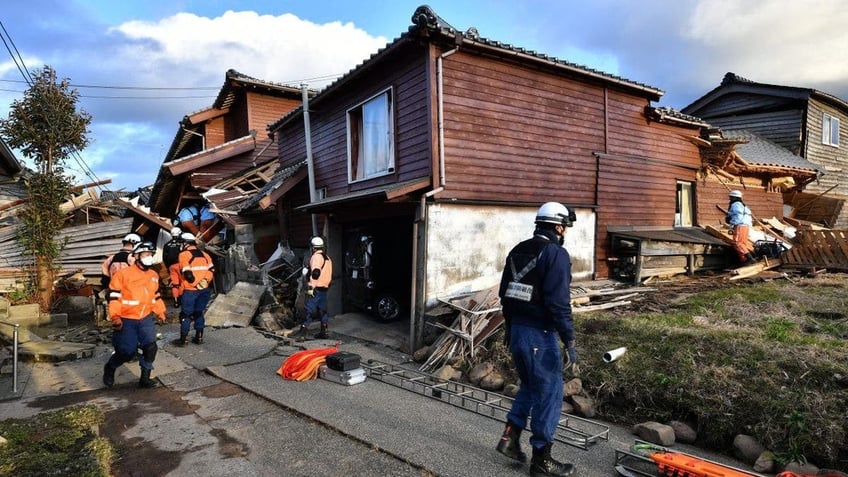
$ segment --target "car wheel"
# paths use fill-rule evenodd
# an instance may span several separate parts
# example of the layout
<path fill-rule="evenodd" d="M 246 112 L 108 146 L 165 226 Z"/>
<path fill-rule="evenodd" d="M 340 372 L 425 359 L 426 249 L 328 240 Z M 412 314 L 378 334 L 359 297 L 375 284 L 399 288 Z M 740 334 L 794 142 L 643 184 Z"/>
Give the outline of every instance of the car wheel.
<path fill-rule="evenodd" d="M 379 320 L 383 322 L 387 322 L 395 320 L 400 316 L 400 305 L 396 298 L 389 294 L 380 294 L 375 301 L 373 309 L 374 313 Z"/>

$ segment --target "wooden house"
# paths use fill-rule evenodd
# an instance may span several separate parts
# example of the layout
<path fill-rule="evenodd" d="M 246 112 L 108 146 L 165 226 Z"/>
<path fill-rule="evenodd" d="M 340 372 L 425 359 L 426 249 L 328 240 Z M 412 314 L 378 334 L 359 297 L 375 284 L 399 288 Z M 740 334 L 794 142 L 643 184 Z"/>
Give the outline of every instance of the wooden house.
<path fill-rule="evenodd" d="M 719 85 L 681 110 L 685 113 L 700 117 L 714 126 L 726 130 L 744 130 L 757 135 L 816 165 L 821 174 L 803 188 L 794 188 L 785 194 L 783 201 L 793 209 L 789 216 L 800 219 L 821 223 L 830 227 L 841 228 L 848 226 L 848 209 L 842 205 L 848 197 L 848 171 L 845 167 L 848 138 L 841 125 L 848 124 L 848 103 L 832 95 L 813 89 L 755 82 L 728 72 Z"/>
<path fill-rule="evenodd" d="M 243 203 L 263 198 L 262 190 L 273 179 L 279 165 L 276 148 L 265 132 L 267 124 L 300 105 L 303 92 L 299 88 L 259 80 L 230 69 L 225 76 L 225 82 L 211 107 L 185 116 L 180 122 L 178 130 L 161 167 L 150 197 L 150 207 L 153 217 L 148 218 L 167 230 L 173 217 L 188 204 L 204 201 L 211 202 L 213 211 L 217 214 L 220 225 L 247 237 L 258 260 L 266 260 L 275 249 L 279 239 L 275 207 L 251 207 L 251 213 L 242 214 Z"/>
<path fill-rule="evenodd" d="M 279 196 L 278 208 L 286 219 L 281 235 L 291 237 L 293 246 L 307 247 L 310 232 L 327 236 L 339 286 L 331 287 L 330 302 L 334 313 L 350 309 L 342 298 L 350 294 L 349 282 L 362 276 L 364 261 L 374 261 L 374 272 L 401 294 L 414 323 L 439 299 L 488 287 L 498 282 L 506 254 L 514 244 L 532 235 L 535 210 L 546 201 L 560 201 L 576 211 L 577 221 L 566 237 L 576 280 L 611 276 L 610 228 L 673 230 L 697 225 L 696 197 L 698 174 L 702 167 L 701 147 L 710 143 L 699 136 L 707 124 L 697 118 L 650 105 L 664 93 L 658 88 L 486 38 L 475 29 L 456 30 L 427 7 L 418 7 L 406 32 L 298 108 L 268 126 L 278 143 L 282 167 L 306 163 L 311 173 L 308 183 L 300 183 Z"/>

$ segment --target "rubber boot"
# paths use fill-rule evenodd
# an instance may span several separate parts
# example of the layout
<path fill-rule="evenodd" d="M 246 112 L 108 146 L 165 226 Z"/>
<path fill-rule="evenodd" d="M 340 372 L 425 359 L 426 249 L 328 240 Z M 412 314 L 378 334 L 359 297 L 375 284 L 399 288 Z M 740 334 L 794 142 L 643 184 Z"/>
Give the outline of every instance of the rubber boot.
<path fill-rule="evenodd" d="M 156 381 L 150 378 L 151 370 L 142 368 L 141 372 L 141 376 L 139 382 L 139 387 L 144 388 L 155 388 L 158 384 Z"/>
<path fill-rule="evenodd" d="M 112 366 L 108 361 L 104 367 L 103 382 L 105 386 L 110 388 L 114 385 L 116 368 Z"/>
<path fill-rule="evenodd" d="M 523 430 L 508 422 L 500 439 L 495 449 L 500 453 L 510 458 L 518 461 L 524 464 L 527 460 L 526 455 L 520 448 L 520 435 Z"/>
<path fill-rule="evenodd" d="M 313 337 L 316 339 L 327 339 L 329 338 L 328 329 L 328 324 L 324 323 L 321 323 L 320 331 Z"/>
<path fill-rule="evenodd" d="M 303 325 L 300 325 L 297 330 L 290 334 L 289 337 L 298 341 L 299 341 L 303 340 L 306 336 L 307 332 L 307 327 Z"/>
<path fill-rule="evenodd" d="M 195 331 L 195 335 L 193 339 L 192 338 L 192 343 L 199 344 L 203 344 L 204 340 L 203 339 L 203 331 L 201 330 L 199 331 Z"/>
<path fill-rule="evenodd" d="M 530 466 L 530 476 L 570 476 L 574 471 L 574 466 L 570 463 L 564 463 L 554 460 L 551 456 L 551 450 L 552 444 L 550 443 L 541 448 L 533 448 L 533 453 Z"/>
<path fill-rule="evenodd" d="M 185 334 L 181 333 L 179 338 L 173 342 L 173 344 L 180 347 L 184 347 L 187 346 L 188 342 L 188 335 L 186 332 Z"/>

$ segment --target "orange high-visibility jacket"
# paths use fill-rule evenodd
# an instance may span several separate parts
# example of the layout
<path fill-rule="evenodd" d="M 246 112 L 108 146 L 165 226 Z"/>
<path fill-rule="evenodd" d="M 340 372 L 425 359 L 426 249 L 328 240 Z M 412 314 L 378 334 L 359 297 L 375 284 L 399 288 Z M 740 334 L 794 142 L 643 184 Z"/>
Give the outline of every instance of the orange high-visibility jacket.
<path fill-rule="evenodd" d="M 211 286 L 213 275 L 214 264 L 211 258 L 207 253 L 200 250 L 195 245 L 190 245 L 179 254 L 179 263 L 180 271 L 183 275 L 181 282 L 181 290 L 195 290 L 205 288 Z M 190 270 L 194 276 L 194 281 L 189 282 L 185 277 L 183 273 Z M 205 281 L 205 286 L 197 287 L 204 279 Z"/>
<path fill-rule="evenodd" d="M 308 274 L 309 278 L 308 285 L 312 288 L 328 288 L 331 282 L 333 270 L 332 269 L 332 261 L 323 252 L 319 251 L 311 255 L 309 263 L 309 270 Z M 316 276 L 317 274 L 317 278 L 312 278 Z"/>
<path fill-rule="evenodd" d="M 164 320 L 166 307 L 159 295 L 159 275 L 152 269 L 143 270 L 138 266 L 131 266 L 120 270 L 111 278 L 109 300 L 109 315 L 112 320 L 117 322 L 121 319 L 133 319 L 138 320 L 147 316 L 151 313 L 155 313 L 160 319 Z"/>

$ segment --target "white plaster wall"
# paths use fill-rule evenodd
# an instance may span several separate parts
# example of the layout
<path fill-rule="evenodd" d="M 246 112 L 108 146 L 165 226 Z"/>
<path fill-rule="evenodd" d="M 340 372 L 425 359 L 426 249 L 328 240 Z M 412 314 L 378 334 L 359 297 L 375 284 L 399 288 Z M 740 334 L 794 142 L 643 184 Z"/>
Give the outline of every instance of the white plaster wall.
<path fill-rule="evenodd" d="M 435 305 L 438 298 L 447 298 L 491 287 L 499 283 L 506 256 L 511 248 L 519 242 L 532 236 L 537 208 L 475 205 L 433 204 L 427 207 L 426 288 L 425 292 L 426 308 Z M 575 226 L 568 229 L 565 245 L 571 255 L 574 280 L 591 278 L 594 272 L 594 244 L 595 218 L 592 210 L 578 210 Z"/>

